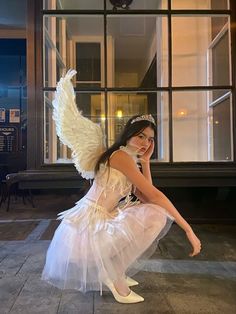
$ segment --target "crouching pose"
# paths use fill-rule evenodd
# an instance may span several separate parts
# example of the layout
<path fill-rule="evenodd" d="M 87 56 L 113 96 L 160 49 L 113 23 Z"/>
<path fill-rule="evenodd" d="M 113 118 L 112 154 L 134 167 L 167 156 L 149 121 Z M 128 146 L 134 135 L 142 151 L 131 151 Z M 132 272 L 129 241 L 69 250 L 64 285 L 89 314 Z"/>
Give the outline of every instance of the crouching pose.
<path fill-rule="evenodd" d="M 104 136 L 99 125 L 84 117 L 77 108 L 71 79 L 76 72 L 72 69 L 62 78 L 58 84 L 55 98 L 53 102 L 54 110 L 53 117 L 55 121 L 58 135 L 61 141 L 72 149 L 73 161 L 79 173 L 86 179 L 94 179 L 91 187 L 85 196 L 77 202 L 74 207 L 59 214 L 60 224 L 55 233 L 47 253 L 46 263 L 41 278 L 62 289 L 76 289 L 83 292 L 94 290 L 110 289 L 115 299 L 121 303 L 135 303 L 144 301 L 143 297 L 132 291 L 130 287 L 139 284 L 131 276 L 138 272 L 145 262 L 155 250 L 158 242 L 167 232 L 174 220 L 184 231 L 193 248 L 191 256 L 198 254 L 202 245 L 190 226 L 164 194 L 152 185 L 149 161 L 154 149 L 154 139 L 156 130 L 155 119 L 150 115 L 141 115 L 130 118 L 118 140 L 108 149 L 104 149 Z M 140 201 L 131 202 L 131 193 L 135 194 Z M 142 167 L 141 173 L 137 164 L 138 160 Z"/>

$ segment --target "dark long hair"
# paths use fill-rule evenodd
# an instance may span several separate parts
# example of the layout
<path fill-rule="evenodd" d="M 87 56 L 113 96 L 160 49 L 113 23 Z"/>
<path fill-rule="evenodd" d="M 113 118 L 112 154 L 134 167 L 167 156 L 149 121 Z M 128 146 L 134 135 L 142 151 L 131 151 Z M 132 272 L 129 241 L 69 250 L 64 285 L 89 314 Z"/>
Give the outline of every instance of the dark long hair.
<path fill-rule="evenodd" d="M 99 158 L 95 167 L 95 173 L 99 170 L 100 164 L 104 164 L 107 160 L 109 164 L 109 158 L 114 151 L 118 150 L 120 146 L 124 146 L 126 145 L 128 140 L 134 136 L 135 136 L 141 133 L 145 128 L 149 127 L 153 129 L 156 136 L 156 127 L 152 122 L 145 120 L 137 121 L 131 124 L 131 121 L 137 117 L 141 116 L 140 115 L 136 115 L 132 117 L 131 117 L 126 124 L 122 132 L 119 136 L 118 138 L 113 145 L 108 148 Z"/>

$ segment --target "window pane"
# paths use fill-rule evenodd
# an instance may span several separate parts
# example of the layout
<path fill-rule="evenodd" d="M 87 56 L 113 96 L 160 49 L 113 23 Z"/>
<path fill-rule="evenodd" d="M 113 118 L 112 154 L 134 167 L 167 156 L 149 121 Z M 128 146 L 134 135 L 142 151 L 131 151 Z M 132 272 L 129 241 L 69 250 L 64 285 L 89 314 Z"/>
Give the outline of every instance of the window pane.
<path fill-rule="evenodd" d="M 161 9 L 167 9 L 167 0 L 137 0 L 133 1 L 129 0 L 131 1 L 126 1 L 128 5 L 128 9 L 130 10 L 145 9 L 151 9 L 149 10 L 156 9 L 154 10 Z M 114 3 L 118 3 L 120 1 L 114 1 L 110 0 L 110 1 L 107 0 L 107 9 L 112 10 L 110 9 L 116 10 L 116 9 L 118 10 L 127 9 L 127 8 L 124 3 L 124 7 L 123 8 L 119 5 L 114 6 Z"/>
<path fill-rule="evenodd" d="M 165 92 L 150 93 L 144 92 L 138 93 L 108 93 L 108 133 L 107 137 L 109 146 L 113 144 L 116 139 L 123 129 L 130 117 L 137 114 L 152 114 L 155 119 L 157 123 L 157 136 L 154 155 L 153 156 L 154 159 L 158 159 L 160 161 L 168 161 L 169 152 L 168 150 L 169 146 L 168 141 L 169 140 L 168 133 L 168 94 Z"/>
<path fill-rule="evenodd" d="M 224 96 L 217 97 L 215 91 L 195 91 L 173 92 L 173 145 L 174 161 L 231 161 L 233 156 L 232 145 L 233 138 L 232 135 L 232 110 L 231 95 L 229 91 L 224 91 L 222 90 L 220 94 Z"/>
<path fill-rule="evenodd" d="M 53 16 L 44 16 L 44 87 L 55 87 L 57 82 L 60 78 L 69 68 L 73 68 L 77 69 L 77 75 L 74 82 L 77 87 L 100 87 L 104 86 L 104 49 L 103 44 L 104 40 L 103 29 L 103 16 L 61 16 L 57 17 Z"/>
<path fill-rule="evenodd" d="M 229 26 L 227 17 L 202 17 L 191 16 L 187 17 L 172 17 L 172 54 L 173 86 L 226 85 L 230 85 L 230 61 Z"/>
<path fill-rule="evenodd" d="M 98 43 L 88 42 L 77 42 L 76 45 L 76 68 L 78 75 L 78 80 L 76 85 L 81 87 L 82 86 L 92 86 L 96 85 L 97 87 L 101 87 L 101 44 L 97 42 Z"/>
<path fill-rule="evenodd" d="M 61 143 L 56 135 L 56 131 L 55 124 L 52 118 L 52 101 L 54 97 L 54 92 L 45 92 L 44 97 L 44 157 L 45 163 L 71 163 L 71 150 Z M 96 123 L 100 123 L 103 129 L 105 129 L 105 118 L 104 99 L 104 95 L 101 93 L 76 93 L 76 102 L 79 108 L 83 113 L 83 115 L 87 117 Z"/>
<path fill-rule="evenodd" d="M 110 87 L 139 87 L 143 88 L 161 86 L 166 86 L 168 81 L 168 72 L 167 68 L 168 64 L 167 29 L 167 18 L 160 16 L 109 16 L 107 22 L 107 53 L 108 85 Z"/>
<path fill-rule="evenodd" d="M 51 9 L 49 10 L 56 9 L 58 10 L 63 9 L 72 9 L 91 10 L 102 9 L 104 8 L 103 1 L 101 0 L 44 0 L 44 9 Z"/>
<path fill-rule="evenodd" d="M 229 9 L 228 4 L 229 1 L 227 0 L 171 0 L 171 3 L 172 9 L 209 9 L 218 10 Z"/>

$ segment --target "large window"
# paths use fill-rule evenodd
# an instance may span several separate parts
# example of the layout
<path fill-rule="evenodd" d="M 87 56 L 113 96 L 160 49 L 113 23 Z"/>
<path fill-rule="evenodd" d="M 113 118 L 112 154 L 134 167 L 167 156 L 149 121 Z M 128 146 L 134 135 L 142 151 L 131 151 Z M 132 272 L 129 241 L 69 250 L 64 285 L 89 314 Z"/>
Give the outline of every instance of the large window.
<path fill-rule="evenodd" d="M 233 161 L 233 139 L 231 43 L 229 0 L 196 0 L 152 1 L 134 0 L 128 8 L 114 7 L 110 1 L 102 1 L 44 0 L 43 29 L 44 47 L 43 51 L 44 69 L 44 159 L 46 163 L 70 162 L 71 152 L 61 144 L 57 137 L 52 116 L 52 102 L 57 80 L 70 68 L 75 68 L 78 72 L 73 82 L 76 93 L 77 106 L 85 115 L 101 125 L 106 133 L 107 146 L 112 144 L 128 119 L 135 114 L 151 113 L 157 121 L 157 132 L 156 147 L 153 158 L 161 162 L 204 162 Z"/>

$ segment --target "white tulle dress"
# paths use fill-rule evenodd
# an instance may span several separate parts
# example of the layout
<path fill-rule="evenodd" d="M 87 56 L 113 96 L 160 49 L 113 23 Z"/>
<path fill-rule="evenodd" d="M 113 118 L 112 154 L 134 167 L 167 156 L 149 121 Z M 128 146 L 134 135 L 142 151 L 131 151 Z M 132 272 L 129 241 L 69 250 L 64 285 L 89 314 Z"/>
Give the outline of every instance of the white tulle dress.
<path fill-rule="evenodd" d="M 87 194 L 72 208 L 59 214 L 58 218 L 62 220 L 54 235 L 47 252 L 46 261 L 42 275 L 42 279 L 62 289 L 76 289 L 83 292 L 100 289 L 101 278 L 108 277 L 113 281 L 118 279 L 125 274 L 131 276 L 138 272 L 145 262 L 156 249 L 158 242 L 166 233 L 169 229 L 173 220 L 166 210 L 157 205 L 140 203 L 131 201 L 132 185 L 122 173 L 106 164 L 101 166 L 96 176 L 94 170 L 97 159 L 103 149 L 102 144 L 102 132 L 99 126 L 83 116 L 78 110 L 74 100 L 74 94 L 71 79 L 76 71 L 70 71 L 58 83 L 56 95 L 54 102 L 54 118 L 60 140 L 71 148 L 73 152 L 73 160 L 77 169 L 85 179 L 94 179 L 91 187 Z M 136 157 L 125 147 L 119 147 L 133 157 L 136 162 Z"/>
<path fill-rule="evenodd" d="M 41 278 L 62 289 L 75 289 L 85 292 L 91 290 L 99 290 L 101 280 L 101 276 L 107 276 L 112 280 L 117 280 L 124 274 L 132 276 L 142 267 L 145 262 L 156 249 L 158 241 L 164 236 L 169 229 L 173 220 L 164 209 L 154 204 L 134 203 L 130 202 L 130 196 L 132 185 L 122 173 L 115 169 L 107 166 L 103 166 L 98 173 L 88 193 L 80 200 L 76 204 L 73 208 L 59 214 L 62 221 L 55 233 L 47 253 L 46 264 Z M 119 200 L 126 196 L 125 200 L 119 203 Z"/>

